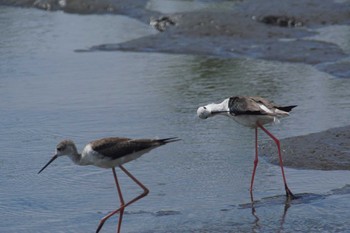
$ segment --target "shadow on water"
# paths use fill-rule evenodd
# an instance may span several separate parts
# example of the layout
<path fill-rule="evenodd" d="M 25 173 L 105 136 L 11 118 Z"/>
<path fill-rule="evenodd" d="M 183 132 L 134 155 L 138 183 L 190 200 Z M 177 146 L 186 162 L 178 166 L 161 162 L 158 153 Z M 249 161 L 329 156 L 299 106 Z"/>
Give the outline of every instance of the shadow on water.
<path fill-rule="evenodd" d="M 283 229 L 283 225 L 285 222 L 287 214 L 288 209 L 293 205 L 298 204 L 303 204 L 309 203 L 316 200 L 324 199 L 326 195 L 315 194 L 307 193 L 304 193 L 300 194 L 296 194 L 294 199 L 287 198 L 285 195 L 280 195 L 269 197 L 262 198 L 261 200 L 254 200 L 253 196 L 251 196 L 251 203 L 240 204 L 238 209 L 247 209 L 251 208 L 251 212 L 255 219 L 253 223 L 254 228 L 260 229 L 260 220 L 259 215 L 256 210 L 256 208 L 271 206 L 276 205 L 284 205 L 283 212 L 281 212 L 280 225 L 280 227 L 277 232 L 281 232 Z"/>
<path fill-rule="evenodd" d="M 124 214 L 127 215 L 150 215 L 156 217 L 170 216 L 175 215 L 180 215 L 183 214 L 179 211 L 173 210 L 161 210 L 153 212 L 151 211 L 138 210 L 136 211 L 125 210 Z M 108 212 L 104 213 L 101 212 L 101 214 L 108 214 Z"/>
<path fill-rule="evenodd" d="M 275 206 L 279 206 L 283 205 L 284 206 L 283 210 L 280 214 L 280 218 L 279 222 L 280 222 L 279 228 L 276 232 L 283 232 L 283 226 L 286 221 L 288 210 L 292 207 L 296 205 L 308 204 L 322 200 L 327 198 L 333 195 L 345 195 L 350 194 L 350 185 L 345 185 L 344 187 L 337 189 L 332 190 L 328 193 L 324 194 L 304 193 L 296 194 L 294 199 L 289 199 L 284 195 L 280 195 L 262 198 L 261 200 L 254 200 L 253 196 L 251 196 L 251 203 L 238 204 L 238 209 L 251 209 L 251 213 L 255 219 L 252 224 L 253 226 L 253 231 L 258 230 L 262 227 L 260 223 L 259 211 L 256 209 L 261 208 Z"/>

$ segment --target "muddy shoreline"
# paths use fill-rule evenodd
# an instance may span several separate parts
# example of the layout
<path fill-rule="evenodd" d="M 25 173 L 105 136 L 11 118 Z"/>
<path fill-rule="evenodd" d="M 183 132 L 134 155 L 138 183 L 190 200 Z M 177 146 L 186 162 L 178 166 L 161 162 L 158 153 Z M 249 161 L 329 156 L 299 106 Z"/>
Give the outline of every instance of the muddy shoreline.
<path fill-rule="evenodd" d="M 129 41 L 119 44 L 105 44 L 93 46 L 90 51 L 100 50 L 105 51 L 121 50 L 126 51 L 159 52 L 181 54 L 196 54 L 230 58 L 235 57 L 245 57 L 286 62 L 295 62 L 313 65 L 320 70 L 339 77 L 350 77 L 350 62 L 346 59 L 350 55 L 338 45 L 325 41 L 310 39 L 318 34 L 317 29 L 333 25 L 349 25 L 350 4 L 336 4 L 331 1 L 324 1 L 316 3 L 312 1 L 307 1 L 302 4 L 296 4 L 292 1 L 284 1 L 282 5 L 279 1 L 270 1 L 262 6 L 256 1 L 244 1 L 232 9 L 217 11 L 198 11 L 182 13 L 176 13 L 167 15 L 175 22 L 175 26 L 168 27 L 165 32 Z M 285 27 L 263 23 L 264 16 L 281 16 L 292 17 L 301 22 L 303 26 L 295 27 Z M 288 12 L 287 16 L 282 12 Z"/>
<path fill-rule="evenodd" d="M 326 170 L 350 170 L 350 126 L 334 128 L 324 131 L 296 137 L 287 138 L 280 140 L 283 157 L 284 165 L 292 168 Z M 278 156 L 276 146 L 273 142 L 269 142 L 259 147 L 259 153 L 265 157 L 270 162 L 277 165 L 279 164 Z"/>
<path fill-rule="evenodd" d="M 285 62 L 294 62 L 307 64 L 337 77 L 350 78 L 350 66 L 349 51 L 346 51 L 337 44 L 309 38 L 318 34 L 318 29 L 336 25 L 350 25 L 350 2 L 326 0 L 322 1 L 310 0 L 301 1 L 287 0 L 274 0 L 261 2 L 257 0 L 236 1 L 235 7 L 227 9 L 202 10 L 196 11 L 167 14 L 176 24 L 168 27 L 163 32 L 118 44 L 106 44 L 94 45 L 89 49 L 76 51 L 130 51 L 206 55 L 226 58 L 241 57 L 255 58 Z M 285 165 L 289 167 L 308 169 L 335 170 L 350 170 L 350 126 L 335 128 L 319 133 L 285 139 L 281 140 Z M 159 17 L 163 15 L 159 12 L 148 10 L 146 6 L 148 1 L 140 0 L 130 1 L 120 0 L 0 0 L 1 5 L 38 8 L 38 9 L 54 11 L 60 10 L 68 13 L 83 14 L 122 14 L 139 20 L 148 25 L 151 17 Z M 275 144 L 269 143 L 260 147 L 260 154 L 264 154 L 271 163 L 278 164 Z M 294 19 L 301 24 L 288 23 L 282 26 L 275 22 L 269 23 L 276 15 Z"/>
<path fill-rule="evenodd" d="M 294 62 L 312 65 L 318 69 L 338 77 L 349 78 L 350 72 L 349 51 L 345 51 L 337 44 L 326 41 L 312 39 L 312 36 L 319 34 L 318 29 L 336 25 L 350 25 L 350 2 L 327 0 L 322 1 L 310 0 L 302 1 L 286 0 L 282 1 L 274 0 L 263 2 L 256 0 L 237 1 L 232 7 L 227 8 L 198 10 L 196 11 L 167 14 L 176 24 L 168 27 L 164 32 L 149 36 L 140 38 L 122 43 L 93 45 L 90 49 L 84 50 L 77 49 L 77 51 L 115 51 L 162 52 L 166 53 L 206 55 L 229 58 L 234 57 L 244 57 L 287 62 Z M 13 6 L 30 7 L 53 11 L 60 10 L 68 13 L 85 14 L 122 14 L 149 24 L 151 17 L 159 17 L 165 14 L 147 9 L 148 1 L 142 0 L 131 1 L 120 0 L 0 0 L 0 4 Z M 283 22 L 283 18 L 293 19 L 293 23 L 277 23 Z M 221 1 L 217 1 L 219 5 Z"/>

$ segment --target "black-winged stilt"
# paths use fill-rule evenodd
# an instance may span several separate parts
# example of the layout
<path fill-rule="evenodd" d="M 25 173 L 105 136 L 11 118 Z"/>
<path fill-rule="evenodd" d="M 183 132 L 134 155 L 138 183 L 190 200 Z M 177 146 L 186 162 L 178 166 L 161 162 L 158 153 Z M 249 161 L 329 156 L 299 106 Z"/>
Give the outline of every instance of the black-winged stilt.
<path fill-rule="evenodd" d="M 295 197 L 290 190 L 287 185 L 283 164 L 279 140 L 262 125 L 274 122 L 278 122 L 278 119 L 289 115 L 289 112 L 297 105 L 285 106 L 279 106 L 262 97 L 244 96 L 233 96 L 226 99 L 222 102 L 218 104 L 210 104 L 198 108 L 197 113 L 198 116 L 203 119 L 217 115 L 222 115 L 227 116 L 233 119 L 237 122 L 247 127 L 254 128 L 255 130 L 255 151 L 256 151 L 250 189 L 250 193 L 252 197 L 253 186 L 255 173 L 258 162 L 258 128 L 261 128 L 267 135 L 273 139 L 277 146 L 279 158 L 279 161 L 281 169 L 287 197 L 293 199 Z"/>
<path fill-rule="evenodd" d="M 181 140 L 175 137 L 160 139 L 135 139 L 116 137 L 111 137 L 109 138 L 105 138 L 88 143 L 84 148 L 81 154 L 78 151 L 73 141 L 69 140 L 64 140 L 57 145 L 55 154 L 51 159 L 38 173 L 40 173 L 51 163 L 60 156 L 68 156 L 76 165 L 94 165 L 103 168 L 112 168 L 113 174 L 115 181 L 120 201 L 120 207 L 102 218 L 96 231 L 99 232 L 107 219 L 119 212 L 119 218 L 117 232 L 120 232 L 122 219 L 125 207 L 148 195 L 149 190 L 128 171 L 121 165 L 125 163 L 136 159 L 153 149 L 171 142 Z M 124 201 L 120 186 L 116 174 L 115 167 L 118 167 L 139 186 L 143 189 L 143 193 L 126 203 Z"/>

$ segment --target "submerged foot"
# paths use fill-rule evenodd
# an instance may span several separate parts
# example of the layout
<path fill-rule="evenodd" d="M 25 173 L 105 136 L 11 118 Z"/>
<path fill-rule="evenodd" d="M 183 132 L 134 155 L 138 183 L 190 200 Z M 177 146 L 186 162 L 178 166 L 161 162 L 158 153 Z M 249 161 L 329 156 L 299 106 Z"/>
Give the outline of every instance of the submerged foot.
<path fill-rule="evenodd" d="M 299 198 L 293 194 L 287 186 L 285 186 L 286 194 L 288 200 L 293 200 Z"/>

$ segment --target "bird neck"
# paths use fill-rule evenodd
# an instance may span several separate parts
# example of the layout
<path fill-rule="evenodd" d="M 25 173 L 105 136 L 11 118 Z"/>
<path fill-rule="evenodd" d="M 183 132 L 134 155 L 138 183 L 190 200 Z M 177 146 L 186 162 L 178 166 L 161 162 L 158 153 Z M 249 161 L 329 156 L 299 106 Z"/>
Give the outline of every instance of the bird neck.
<path fill-rule="evenodd" d="M 69 155 L 68 155 L 69 157 L 75 164 L 80 165 L 81 157 L 82 157 L 81 154 L 80 154 L 76 151 L 77 152 Z"/>
<path fill-rule="evenodd" d="M 227 104 L 227 100 L 226 100 L 221 103 L 217 104 L 212 104 L 207 107 L 210 107 L 210 111 L 216 114 L 227 115 L 227 111 L 228 111 L 230 110 L 226 107 L 228 106 Z"/>
<path fill-rule="evenodd" d="M 78 153 L 78 151 L 74 143 L 72 143 L 72 148 L 71 148 L 72 150 L 70 154 L 68 154 L 68 156 L 75 164 L 80 165 L 81 161 L 82 155 Z"/>

